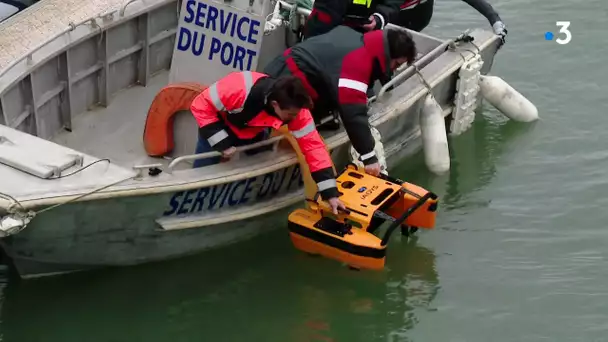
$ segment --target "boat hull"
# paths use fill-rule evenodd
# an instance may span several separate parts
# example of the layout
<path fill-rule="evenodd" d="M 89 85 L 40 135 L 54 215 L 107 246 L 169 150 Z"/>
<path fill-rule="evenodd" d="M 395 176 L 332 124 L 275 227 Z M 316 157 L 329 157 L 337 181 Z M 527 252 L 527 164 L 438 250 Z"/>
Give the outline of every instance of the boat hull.
<path fill-rule="evenodd" d="M 19 234 L 0 240 L 1 244 L 21 278 L 31 278 L 113 266 L 127 266 L 178 258 L 233 244 L 272 230 L 286 228 L 286 217 L 290 211 L 303 205 L 303 185 L 297 164 L 270 173 L 216 186 L 143 196 L 123 197 L 70 203 L 48 211 L 38 216 Z M 414 133 L 401 142 L 385 143 L 389 166 L 420 149 L 419 135 Z M 338 167 L 344 167 L 348 161 L 348 148 L 344 146 L 331 151 Z M 244 212 L 252 212 L 251 216 L 238 220 L 230 219 L 234 215 L 240 215 Z M 207 224 L 212 220 L 227 221 L 223 223 Z M 242 200 L 246 195 L 252 204 Z"/>
<path fill-rule="evenodd" d="M 115 197 L 91 199 L 65 204 L 36 216 L 26 228 L 18 234 L 0 240 L 0 244 L 22 278 L 50 275 L 113 266 L 125 266 L 178 258 L 235 243 L 274 229 L 286 229 L 288 211 L 303 204 L 303 187 L 295 157 L 283 167 L 267 173 L 198 189 L 184 183 L 183 189 L 173 185 L 170 191 L 157 190 L 147 194 L 123 195 Z M 421 149 L 419 115 L 425 95 L 429 90 L 415 74 L 391 91 L 387 100 L 380 100 L 372 105 L 370 121 L 381 133 L 388 166 L 392 167 Z M 460 53 L 443 53 L 421 69 L 426 82 L 433 84 L 431 91 L 448 116 L 451 110 L 457 81 L 458 69 L 462 62 Z M 38 91 L 31 96 L 33 104 L 39 93 L 46 94 L 45 101 L 38 101 L 35 117 L 43 120 L 39 112 L 59 94 L 66 91 L 76 92 L 75 84 L 99 72 L 111 79 L 121 73 L 112 74 L 108 62 L 104 69 L 93 68 L 77 80 L 72 80 L 68 72 L 64 83 L 70 85 L 51 92 Z M 327 140 L 332 150 L 332 158 L 339 169 L 345 167 L 350 160 L 350 145 L 345 133 L 330 136 Z M 497 47 L 490 33 L 482 31 L 475 34 L 484 64 L 483 75 L 490 70 Z M 11 127 L 45 138 L 51 135 L 52 127 L 72 127 L 69 115 L 62 124 L 58 123 L 47 129 L 42 125 L 27 125 L 28 120 L 12 121 Z M 165 27 L 152 30 L 155 35 L 147 45 L 162 44 L 172 48 L 175 31 L 173 23 L 168 22 Z M 17 83 L 32 80 L 15 76 L 22 66 L 19 61 L 14 68 L 14 74 L 7 73 L 6 90 L 3 100 L 7 103 L 21 103 L 19 96 L 10 97 Z M 163 60 L 133 65 L 149 65 L 134 78 L 142 85 L 149 84 L 152 78 L 150 70 L 157 71 L 170 65 L 170 54 Z M 151 14 L 174 18 L 174 2 L 167 5 L 150 8 Z M 89 98 L 72 96 L 69 108 L 77 113 L 87 106 L 78 102 Z M 107 105 L 112 88 L 96 90 L 100 103 Z M 66 54 L 56 63 L 69 63 L 71 54 Z M 90 33 L 82 34 L 89 39 L 85 43 L 99 41 Z M 67 46 L 48 55 L 50 56 L 74 47 Z M 22 109 L 15 107 L 15 117 Z M 5 109 L 13 108 L 4 104 Z"/>

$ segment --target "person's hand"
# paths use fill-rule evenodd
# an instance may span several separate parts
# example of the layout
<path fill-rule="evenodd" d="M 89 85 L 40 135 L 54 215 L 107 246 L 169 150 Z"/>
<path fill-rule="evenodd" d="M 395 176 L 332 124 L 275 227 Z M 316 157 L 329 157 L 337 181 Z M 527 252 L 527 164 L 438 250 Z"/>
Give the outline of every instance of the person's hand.
<path fill-rule="evenodd" d="M 236 151 L 236 147 L 232 146 L 222 152 L 222 158 L 227 159 L 231 158 L 235 153 Z"/>
<path fill-rule="evenodd" d="M 501 38 L 501 42 L 499 46 L 500 49 L 505 42 L 508 31 L 504 23 L 501 21 L 496 21 L 492 26 L 494 33 L 497 35 Z"/>
<path fill-rule="evenodd" d="M 374 14 L 369 17 L 370 23 L 362 26 L 364 30 L 369 32 L 370 31 L 374 30 L 375 26 L 376 28 L 376 22 Z"/>
<path fill-rule="evenodd" d="M 379 175 L 381 171 L 381 167 L 379 163 L 377 161 L 376 163 L 365 165 L 364 169 L 366 173 L 375 176 L 379 176 Z"/>
<path fill-rule="evenodd" d="M 334 197 L 329 199 L 328 200 L 329 204 L 332 210 L 333 214 L 338 215 L 338 208 L 343 209 L 341 210 L 346 210 L 346 208 L 344 204 L 336 197 Z"/>

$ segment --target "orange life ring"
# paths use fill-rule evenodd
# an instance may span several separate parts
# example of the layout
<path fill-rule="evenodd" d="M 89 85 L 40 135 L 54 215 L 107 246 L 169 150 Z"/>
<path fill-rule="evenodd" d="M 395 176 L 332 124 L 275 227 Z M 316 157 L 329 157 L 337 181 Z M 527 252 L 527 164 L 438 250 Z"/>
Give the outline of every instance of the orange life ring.
<path fill-rule="evenodd" d="M 174 146 L 174 117 L 177 112 L 184 110 L 189 110 L 191 104 L 195 97 L 209 86 L 191 82 L 183 82 L 181 83 L 171 84 L 161 89 L 154 99 L 148 111 L 143 137 L 144 146 L 146 151 L 149 156 L 157 157 L 165 155 L 173 150 Z"/>

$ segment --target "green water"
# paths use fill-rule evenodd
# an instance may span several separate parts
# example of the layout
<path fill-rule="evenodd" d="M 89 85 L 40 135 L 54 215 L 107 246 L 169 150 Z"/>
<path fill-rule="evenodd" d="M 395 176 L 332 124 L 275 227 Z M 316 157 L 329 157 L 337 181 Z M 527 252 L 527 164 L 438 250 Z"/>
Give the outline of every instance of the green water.
<path fill-rule="evenodd" d="M 608 267 L 607 195 L 608 143 L 604 136 L 608 112 L 607 21 L 608 7 L 604 1 L 493 0 L 509 29 L 508 43 L 496 58 L 492 73 L 501 76 L 538 106 L 542 120 L 530 125 L 509 122 L 489 107 L 466 134 L 451 140 L 452 169 L 449 175 L 434 178 L 426 171 L 420 154 L 404 162 L 393 174 L 436 191 L 442 199 L 436 230 L 423 232 L 409 242 L 397 235 L 390 245 L 386 271 L 373 273 L 348 271 L 327 260 L 305 256 L 291 248 L 285 228 L 229 248 L 178 261 L 9 284 L 3 291 L 0 325 L 1 340 L 9 342 L 66 341 L 351 341 L 418 341 L 422 342 L 499 341 L 608 341 Z M 468 27 L 488 25 L 483 18 L 462 1 L 437 0 L 435 16 L 426 33 L 450 38 Z M 558 32 L 554 21 L 571 20 L 572 41 L 565 46 L 543 40 L 545 31 Z"/>

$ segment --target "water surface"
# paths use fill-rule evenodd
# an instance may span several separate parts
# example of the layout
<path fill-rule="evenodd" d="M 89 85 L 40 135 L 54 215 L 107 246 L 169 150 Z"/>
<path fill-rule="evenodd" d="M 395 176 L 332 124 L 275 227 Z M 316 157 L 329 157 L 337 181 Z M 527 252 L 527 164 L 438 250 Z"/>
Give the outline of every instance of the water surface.
<path fill-rule="evenodd" d="M 493 0 L 509 30 L 508 42 L 496 58 L 492 73 L 502 77 L 537 105 L 542 119 L 534 124 L 511 123 L 487 105 L 470 131 L 450 141 L 452 169 L 449 175 L 437 177 L 427 174 L 421 153 L 402 163 L 393 174 L 436 191 L 442 199 L 436 230 L 423 232 L 409 241 L 396 235 L 390 245 L 387 270 L 377 273 L 348 271 L 329 261 L 303 255 L 292 248 L 285 228 L 226 249 L 176 261 L 24 282 L 12 282 L 4 289 L 0 327 L 3 342 L 62 341 L 412 341 L 471 342 L 538 341 L 591 342 L 608 340 L 608 267 L 607 195 L 608 143 L 605 138 L 607 103 L 608 5 L 603 1 Z M 462 0 L 437 0 L 435 17 L 426 32 L 444 38 L 454 37 L 468 27 L 489 24 Z M 543 40 L 545 31 L 558 32 L 554 21 L 571 20 L 572 41 L 566 46 Z M 278 218 L 277 225 L 285 225 L 284 218 Z"/>

